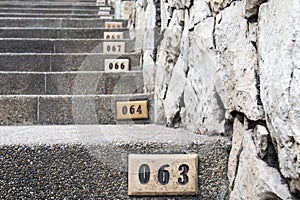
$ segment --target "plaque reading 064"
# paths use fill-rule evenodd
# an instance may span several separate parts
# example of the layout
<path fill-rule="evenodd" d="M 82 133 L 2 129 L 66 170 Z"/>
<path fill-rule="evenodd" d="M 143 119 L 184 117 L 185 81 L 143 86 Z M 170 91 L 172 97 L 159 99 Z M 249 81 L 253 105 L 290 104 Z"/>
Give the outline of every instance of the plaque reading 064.
<path fill-rule="evenodd" d="M 118 102 L 116 103 L 117 117 L 118 120 L 135 119 L 148 119 L 148 110 L 147 101 L 145 100 L 143 101 L 134 101 Z"/>
<path fill-rule="evenodd" d="M 130 154 L 128 158 L 128 194 L 132 196 L 145 196 L 149 195 L 153 196 L 158 195 L 198 195 L 198 154 Z"/>

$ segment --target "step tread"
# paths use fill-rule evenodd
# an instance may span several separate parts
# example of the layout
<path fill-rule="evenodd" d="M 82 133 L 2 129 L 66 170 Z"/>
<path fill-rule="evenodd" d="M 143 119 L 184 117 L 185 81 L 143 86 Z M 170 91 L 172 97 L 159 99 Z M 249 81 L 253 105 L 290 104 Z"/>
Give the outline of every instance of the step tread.
<path fill-rule="evenodd" d="M 229 155 L 230 143 L 229 139 L 216 136 L 212 137 L 197 135 L 181 129 L 170 129 L 156 125 L 110 126 L 74 126 L 33 126 L 11 127 L 0 127 L 0 153 L 3 157 L 2 164 L 4 170 L 2 174 L 3 180 L 6 184 L 1 193 L 3 199 L 23 199 L 25 193 L 27 198 L 34 199 L 51 199 L 51 197 L 89 199 L 137 199 L 127 195 L 128 186 L 128 154 L 132 153 L 139 154 L 197 154 L 199 160 L 198 169 L 199 177 L 198 181 L 199 195 L 193 196 L 174 196 L 168 198 L 176 200 L 217 199 L 226 199 L 228 192 L 227 166 Z M 168 199 L 161 195 L 160 197 L 148 197 L 145 199 Z M 15 190 L 11 190 L 14 186 Z"/>

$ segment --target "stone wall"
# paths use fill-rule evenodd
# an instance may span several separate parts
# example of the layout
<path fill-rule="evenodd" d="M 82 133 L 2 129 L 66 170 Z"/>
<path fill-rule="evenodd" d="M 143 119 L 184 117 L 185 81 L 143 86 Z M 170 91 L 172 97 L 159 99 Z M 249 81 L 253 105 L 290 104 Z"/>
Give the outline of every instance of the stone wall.
<path fill-rule="evenodd" d="M 145 86 L 145 91 L 155 93 L 155 122 L 172 127 L 183 127 L 200 134 L 213 135 L 223 135 L 232 137 L 232 146 L 228 168 L 228 175 L 230 182 L 231 199 L 294 199 L 299 198 L 300 186 L 300 105 L 299 101 L 300 91 L 299 87 L 300 75 L 300 0 L 294 0 L 179 0 L 136 0 L 136 6 L 130 22 L 131 27 L 136 29 L 133 35 L 137 41 L 137 49 L 143 53 L 142 63 L 144 72 Z"/>

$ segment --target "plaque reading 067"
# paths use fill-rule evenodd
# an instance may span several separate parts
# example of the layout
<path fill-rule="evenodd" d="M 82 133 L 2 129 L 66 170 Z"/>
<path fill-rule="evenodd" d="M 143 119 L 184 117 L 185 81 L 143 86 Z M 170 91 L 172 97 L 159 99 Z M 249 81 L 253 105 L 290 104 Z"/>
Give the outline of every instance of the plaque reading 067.
<path fill-rule="evenodd" d="M 141 101 L 135 101 L 117 102 L 116 104 L 117 116 L 117 120 L 136 119 L 148 119 L 148 110 L 147 101 L 145 100 Z"/>
<path fill-rule="evenodd" d="M 130 154 L 128 158 L 128 195 L 135 196 L 145 196 L 152 195 L 150 196 L 163 195 L 198 195 L 198 154 Z"/>

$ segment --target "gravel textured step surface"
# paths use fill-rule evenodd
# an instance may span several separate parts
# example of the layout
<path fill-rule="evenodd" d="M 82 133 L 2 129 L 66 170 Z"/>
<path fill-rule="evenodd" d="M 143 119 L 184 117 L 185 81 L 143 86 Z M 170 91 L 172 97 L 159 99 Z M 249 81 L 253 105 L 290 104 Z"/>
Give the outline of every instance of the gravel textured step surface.
<path fill-rule="evenodd" d="M 197 135 L 180 129 L 169 129 L 159 126 L 152 125 L 142 126 L 137 125 L 131 126 L 125 125 L 109 126 L 44 126 L 0 127 L 0 163 L 1 167 L 0 176 L 0 199 L 30 199 L 34 198 L 39 199 L 133 199 L 201 199 L 209 200 L 214 199 L 227 199 L 227 191 L 228 181 L 226 176 L 228 155 L 230 144 L 228 138 Z M 199 196 L 163 197 L 152 197 L 130 198 L 127 194 L 127 158 L 129 153 L 163 153 L 167 154 L 178 153 L 196 153 L 199 157 Z"/>

